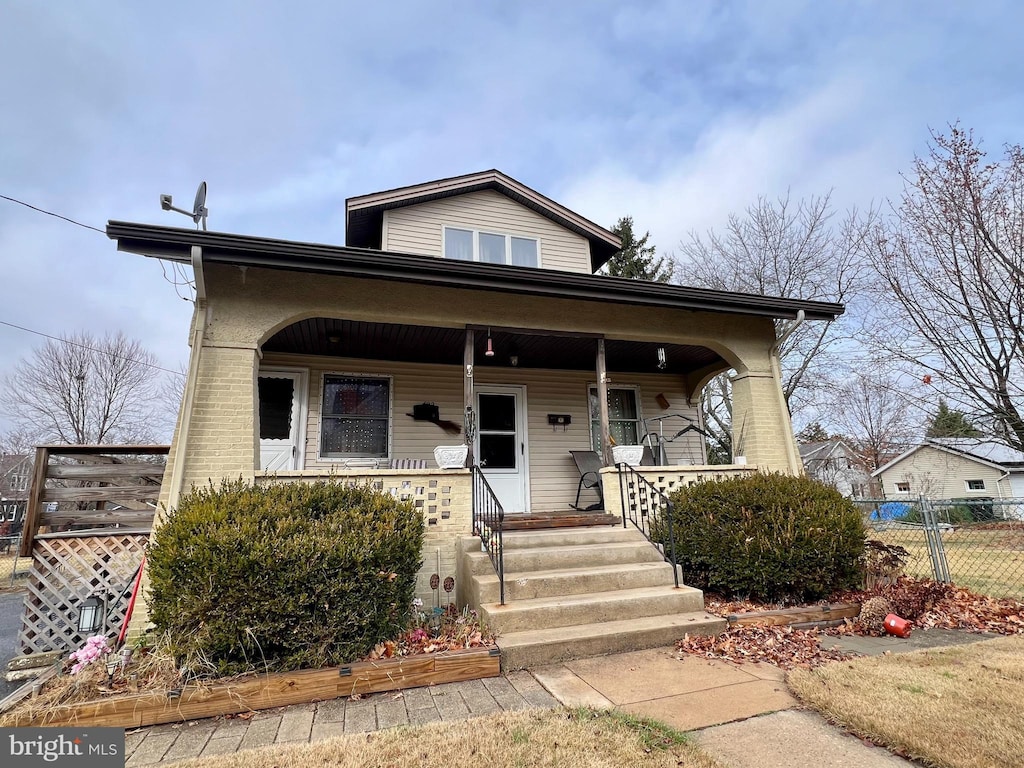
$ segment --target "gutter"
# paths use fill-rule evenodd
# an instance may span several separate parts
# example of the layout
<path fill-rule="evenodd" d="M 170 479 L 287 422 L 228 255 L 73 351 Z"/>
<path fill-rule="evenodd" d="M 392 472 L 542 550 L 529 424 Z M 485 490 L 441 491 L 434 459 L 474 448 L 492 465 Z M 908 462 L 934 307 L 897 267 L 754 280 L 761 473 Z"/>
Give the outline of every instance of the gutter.
<path fill-rule="evenodd" d="M 184 480 L 184 466 L 186 454 L 201 352 L 207 319 L 207 298 L 203 268 L 203 252 L 201 246 L 192 246 L 190 253 L 196 287 L 196 301 L 191 343 L 191 352 L 174 453 L 174 461 L 166 505 L 168 511 L 177 506 Z"/>
<path fill-rule="evenodd" d="M 779 350 L 782 344 L 805 320 L 805 310 L 799 309 L 795 318 L 771 346 L 769 354 L 772 371 L 777 383 L 777 390 L 783 426 L 788 432 L 789 439 L 785 440 L 787 456 L 791 468 L 795 474 L 804 474 L 803 463 L 800 458 L 796 446 L 790 412 L 782 388 L 782 377 Z"/>

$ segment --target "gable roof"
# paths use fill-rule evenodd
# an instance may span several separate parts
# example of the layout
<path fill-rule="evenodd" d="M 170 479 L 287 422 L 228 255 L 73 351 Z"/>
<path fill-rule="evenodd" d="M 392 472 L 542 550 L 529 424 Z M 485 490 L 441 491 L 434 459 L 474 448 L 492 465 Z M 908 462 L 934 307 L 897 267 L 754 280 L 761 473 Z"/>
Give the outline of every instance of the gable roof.
<path fill-rule="evenodd" d="M 383 211 L 485 190 L 493 190 L 528 208 L 586 239 L 590 245 L 592 271 L 596 271 L 621 248 L 621 239 L 617 235 L 495 169 L 479 172 L 348 198 L 346 202 L 346 246 L 380 249 Z"/>
<path fill-rule="evenodd" d="M 805 462 L 826 460 L 830 457 L 839 452 L 843 455 L 851 454 L 852 451 L 845 441 L 839 438 L 830 438 L 829 440 L 799 444 L 798 448 L 801 459 Z"/>
<path fill-rule="evenodd" d="M 546 269 L 440 259 L 436 257 L 290 241 L 165 226 L 109 221 L 105 232 L 116 241 L 118 250 L 189 264 L 193 245 L 202 248 L 202 262 L 388 280 L 541 296 L 701 311 L 731 313 L 776 318 L 795 318 L 801 310 L 808 320 L 831 320 L 844 312 L 843 304 L 720 291 L 599 275 L 578 274 Z"/>
<path fill-rule="evenodd" d="M 1024 469 L 1024 454 L 1006 446 L 989 440 L 970 438 L 928 438 L 922 443 L 911 448 L 871 473 L 871 477 L 876 477 L 904 460 L 921 449 L 932 448 L 1004 472 L 1016 469 Z"/>

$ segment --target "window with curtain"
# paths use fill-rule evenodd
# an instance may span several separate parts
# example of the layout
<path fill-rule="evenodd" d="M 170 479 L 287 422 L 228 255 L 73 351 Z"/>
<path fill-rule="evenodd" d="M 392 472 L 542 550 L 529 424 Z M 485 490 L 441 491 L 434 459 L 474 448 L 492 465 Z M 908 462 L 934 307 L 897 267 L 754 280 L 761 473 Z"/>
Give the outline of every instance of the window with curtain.
<path fill-rule="evenodd" d="M 611 436 L 617 445 L 638 445 L 643 433 L 641 422 L 638 391 L 633 388 L 608 388 L 609 426 Z M 589 396 L 592 442 L 594 450 L 601 452 L 600 415 L 597 387 L 590 387 Z"/>
<path fill-rule="evenodd" d="M 539 244 L 537 239 L 514 236 L 498 233 L 478 231 L 449 227 L 444 227 L 444 256 L 448 259 L 531 267 L 539 267 Z"/>
<path fill-rule="evenodd" d="M 389 456 L 390 388 L 390 379 L 385 377 L 369 377 L 334 375 L 325 375 L 321 411 L 321 456 L 328 458 L 369 457 L 385 458 Z"/>

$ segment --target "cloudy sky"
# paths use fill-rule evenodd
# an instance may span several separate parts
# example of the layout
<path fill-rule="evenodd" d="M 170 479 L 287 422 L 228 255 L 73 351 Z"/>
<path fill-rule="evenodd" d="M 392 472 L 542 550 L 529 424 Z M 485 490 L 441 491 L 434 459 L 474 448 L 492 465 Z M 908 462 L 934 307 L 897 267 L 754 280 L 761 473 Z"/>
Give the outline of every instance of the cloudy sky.
<path fill-rule="evenodd" d="M 345 197 L 495 167 L 606 226 L 628 213 L 662 250 L 671 251 L 688 232 L 715 226 L 759 196 L 832 191 L 839 206 L 871 204 L 899 193 L 900 176 L 928 140 L 928 131 L 958 120 L 978 133 L 995 156 L 1005 142 L 1022 142 L 1024 63 L 1019 40 L 1024 8 L 1019 2 L 697 2 L 328 2 L 95 2 L 91 0 L 2 0 L 0 15 L 0 193 L 100 228 L 111 218 L 183 226 L 189 221 L 159 208 L 160 192 L 188 208 L 199 180 L 209 182 L 210 229 L 318 242 L 343 243 Z M 123 330 L 148 345 L 169 369 L 186 361 L 189 309 L 153 260 L 118 252 L 105 236 L 0 199 L 0 260 L 5 288 L 0 320 L 47 333 Z M 0 324 L 0 375 L 42 339 Z"/>

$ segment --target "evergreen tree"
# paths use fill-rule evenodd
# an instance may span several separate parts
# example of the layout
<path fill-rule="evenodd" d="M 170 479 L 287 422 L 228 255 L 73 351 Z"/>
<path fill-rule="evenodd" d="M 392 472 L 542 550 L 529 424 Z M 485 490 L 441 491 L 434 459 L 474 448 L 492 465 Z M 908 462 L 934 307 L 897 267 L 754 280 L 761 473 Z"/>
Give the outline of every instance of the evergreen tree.
<path fill-rule="evenodd" d="M 964 413 L 948 407 L 944 399 L 940 398 L 937 413 L 932 417 L 926 432 L 927 438 L 974 437 L 979 437 L 983 434 L 969 421 Z"/>
<path fill-rule="evenodd" d="M 656 257 L 656 246 L 647 244 L 650 236 L 648 231 L 638 240 L 633 231 L 633 219 L 630 215 L 619 219 L 611 231 L 621 237 L 622 247 L 606 264 L 607 273 L 611 276 L 662 283 L 667 283 L 671 279 L 673 271 L 671 261 L 667 261 L 665 257 Z"/>
<path fill-rule="evenodd" d="M 819 422 L 813 422 L 808 425 L 796 435 L 797 439 L 800 443 L 815 443 L 828 441 L 831 437 Z"/>

